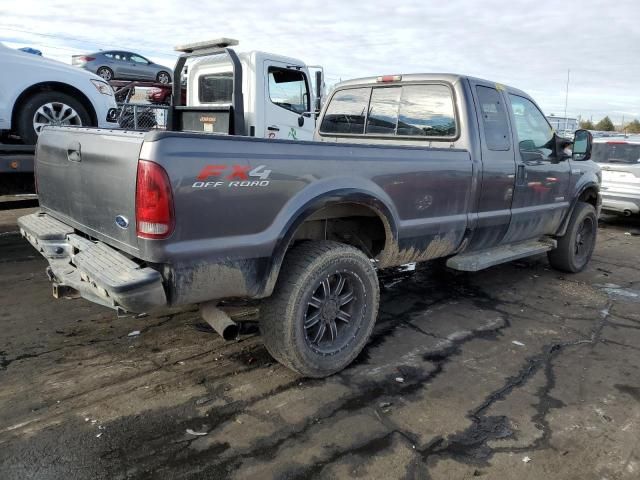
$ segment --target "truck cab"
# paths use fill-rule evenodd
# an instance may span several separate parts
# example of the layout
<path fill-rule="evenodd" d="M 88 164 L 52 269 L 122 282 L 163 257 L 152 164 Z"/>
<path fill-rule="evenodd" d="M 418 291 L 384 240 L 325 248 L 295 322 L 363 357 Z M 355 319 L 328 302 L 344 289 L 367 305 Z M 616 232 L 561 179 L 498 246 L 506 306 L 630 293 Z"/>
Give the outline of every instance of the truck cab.
<path fill-rule="evenodd" d="M 214 133 L 226 133 L 272 139 L 312 140 L 315 129 L 315 113 L 319 109 L 323 86 L 322 69 L 318 67 L 313 81 L 308 66 L 299 59 L 258 51 L 237 53 L 229 47 L 238 44 L 234 39 L 221 39 L 176 47 L 182 53 L 173 78 L 178 80 L 185 64 L 187 69 L 187 83 L 186 108 L 180 105 L 180 98 L 174 98 L 174 117 L 181 117 L 173 127 L 181 130 Z"/>

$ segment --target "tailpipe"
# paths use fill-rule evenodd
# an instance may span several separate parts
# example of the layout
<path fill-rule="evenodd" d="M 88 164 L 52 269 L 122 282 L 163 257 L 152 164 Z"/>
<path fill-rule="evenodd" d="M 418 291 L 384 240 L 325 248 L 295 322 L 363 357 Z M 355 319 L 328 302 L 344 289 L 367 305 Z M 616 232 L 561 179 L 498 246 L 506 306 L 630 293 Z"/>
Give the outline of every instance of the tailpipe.
<path fill-rule="evenodd" d="M 216 302 L 208 302 L 204 304 L 201 304 L 200 309 L 202 318 L 225 340 L 233 340 L 237 338 L 239 334 L 239 325 L 230 318 L 228 314 L 218 308 Z"/>
<path fill-rule="evenodd" d="M 627 209 L 623 211 L 623 215 L 627 217 L 631 216 L 632 214 L 631 210 Z"/>

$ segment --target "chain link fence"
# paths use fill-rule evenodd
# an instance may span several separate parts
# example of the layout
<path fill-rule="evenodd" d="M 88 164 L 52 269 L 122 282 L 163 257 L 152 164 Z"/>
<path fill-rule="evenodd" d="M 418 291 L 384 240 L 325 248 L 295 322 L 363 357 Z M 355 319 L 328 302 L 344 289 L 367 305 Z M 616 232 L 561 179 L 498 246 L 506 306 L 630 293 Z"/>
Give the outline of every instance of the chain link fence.
<path fill-rule="evenodd" d="M 162 105 L 147 104 L 127 103 L 118 104 L 119 109 L 118 116 L 118 122 L 121 128 L 129 130 L 139 130 L 144 131 L 156 129 L 166 129 L 167 121 L 168 106 Z"/>

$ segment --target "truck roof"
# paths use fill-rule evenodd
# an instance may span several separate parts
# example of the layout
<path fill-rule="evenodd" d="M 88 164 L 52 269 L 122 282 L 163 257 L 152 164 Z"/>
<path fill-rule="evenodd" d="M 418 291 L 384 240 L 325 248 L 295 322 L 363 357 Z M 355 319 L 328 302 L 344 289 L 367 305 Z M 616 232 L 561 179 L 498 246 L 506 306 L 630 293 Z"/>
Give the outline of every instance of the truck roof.
<path fill-rule="evenodd" d="M 298 59 L 273 53 L 255 50 L 250 51 L 236 52 L 241 61 L 250 62 L 253 57 L 256 61 L 260 61 L 261 58 L 266 58 L 279 61 L 287 64 L 299 66 L 305 66 L 304 62 Z M 203 57 L 195 61 L 193 65 L 211 65 L 229 62 L 229 56 L 221 52 L 220 54 Z"/>
<path fill-rule="evenodd" d="M 529 98 L 530 96 L 521 90 L 496 82 L 471 76 L 453 73 L 412 73 L 410 74 L 397 74 L 401 76 L 397 83 L 428 81 L 445 81 L 449 83 L 454 84 L 463 79 L 492 83 L 501 87 L 511 93 L 517 94 Z M 380 76 L 373 76 L 369 77 L 364 77 L 340 82 L 335 85 L 335 89 L 352 86 L 371 85 L 380 85 L 379 80 Z"/>

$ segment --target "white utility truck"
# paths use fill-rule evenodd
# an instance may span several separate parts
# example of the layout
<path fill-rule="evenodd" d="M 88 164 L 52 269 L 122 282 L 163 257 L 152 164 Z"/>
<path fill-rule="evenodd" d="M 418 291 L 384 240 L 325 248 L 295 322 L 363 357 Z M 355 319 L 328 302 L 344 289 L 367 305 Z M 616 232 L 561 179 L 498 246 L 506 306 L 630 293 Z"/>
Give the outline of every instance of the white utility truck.
<path fill-rule="evenodd" d="M 222 38 L 215 40 L 179 46 L 174 49 L 181 53 L 174 70 L 172 99 L 167 126 L 167 130 L 219 133 L 267 138 L 297 140 L 313 140 L 316 116 L 319 111 L 324 88 L 323 69 L 317 66 L 309 66 L 297 59 L 259 51 L 237 53 L 230 47 L 238 44 L 237 40 Z M 181 91 L 181 78 L 186 70 L 187 81 L 186 104 Z M 314 74 L 312 80 L 310 69 Z"/>

